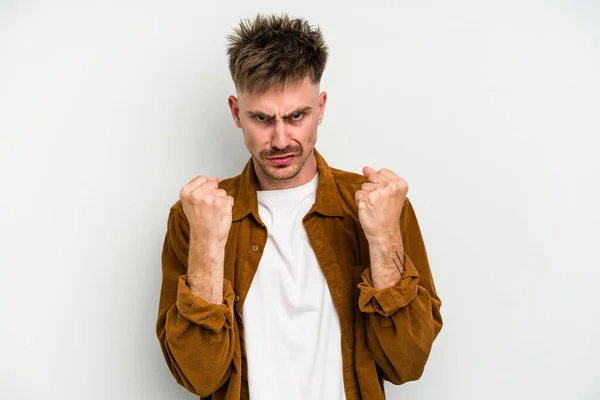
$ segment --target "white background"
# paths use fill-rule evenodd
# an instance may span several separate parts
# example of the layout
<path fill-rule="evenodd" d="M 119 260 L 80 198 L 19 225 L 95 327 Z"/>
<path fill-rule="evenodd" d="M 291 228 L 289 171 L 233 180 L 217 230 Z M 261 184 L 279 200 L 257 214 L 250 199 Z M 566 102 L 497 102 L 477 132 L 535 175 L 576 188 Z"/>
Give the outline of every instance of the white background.
<path fill-rule="evenodd" d="M 164 363 L 155 332 L 160 280 L 160 257 L 169 207 L 178 199 L 179 189 L 199 173 L 227 177 L 238 174 L 249 156 L 227 110 L 227 95 L 234 93 L 225 56 L 225 36 L 241 17 L 284 10 L 320 26 L 330 47 L 330 60 L 321 85 L 330 95 L 317 146 L 331 166 L 357 172 L 365 165 L 390 168 L 410 182 L 409 195 L 419 218 L 443 307 L 444 325 L 421 380 L 398 387 L 388 386 L 388 399 L 492 400 L 497 399 L 600 399 L 599 225 L 600 67 L 600 4 L 596 1 L 422 1 L 300 2 L 262 1 L 20 1 L 0 0 L 0 399 L 192 399 L 173 379 Z"/>

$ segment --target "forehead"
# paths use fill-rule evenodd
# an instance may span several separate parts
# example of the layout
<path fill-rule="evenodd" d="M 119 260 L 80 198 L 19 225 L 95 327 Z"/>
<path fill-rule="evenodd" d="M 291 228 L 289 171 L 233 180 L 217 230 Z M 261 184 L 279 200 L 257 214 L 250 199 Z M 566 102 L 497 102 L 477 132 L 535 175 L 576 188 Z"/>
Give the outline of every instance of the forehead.
<path fill-rule="evenodd" d="M 242 109 L 247 109 L 259 110 L 267 112 L 280 112 L 284 113 L 300 106 L 308 106 L 318 101 L 319 92 L 319 88 L 317 84 L 313 84 L 310 80 L 306 79 L 303 82 L 272 87 L 264 92 L 242 92 L 238 93 L 238 106 Z"/>

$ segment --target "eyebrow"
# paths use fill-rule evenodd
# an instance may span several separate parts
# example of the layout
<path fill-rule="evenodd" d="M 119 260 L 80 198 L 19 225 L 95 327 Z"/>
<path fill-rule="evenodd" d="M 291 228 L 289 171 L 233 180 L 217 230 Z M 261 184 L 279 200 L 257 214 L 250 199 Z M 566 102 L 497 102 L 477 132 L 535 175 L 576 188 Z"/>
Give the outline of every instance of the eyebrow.
<path fill-rule="evenodd" d="M 283 116 L 282 118 L 285 119 L 292 117 L 294 115 L 301 113 L 307 113 L 312 110 L 312 107 L 308 106 L 304 106 L 296 109 L 289 113 Z M 251 110 L 246 112 L 249 117 L 255 117 L 259 116 L 264 117 L 268 119 L 274 119 L 275 117 L 274 115 L 270 115 L 261 111 L 255 110 Z"/>

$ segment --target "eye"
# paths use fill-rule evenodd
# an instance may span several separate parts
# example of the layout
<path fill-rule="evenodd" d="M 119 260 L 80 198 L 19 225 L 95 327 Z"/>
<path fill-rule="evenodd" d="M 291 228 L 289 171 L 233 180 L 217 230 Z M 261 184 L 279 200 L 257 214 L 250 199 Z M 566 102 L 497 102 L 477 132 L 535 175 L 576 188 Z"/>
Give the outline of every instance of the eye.
<path fill-rule="evenodd" d="M 266 122 L 267 120 L 268 119 L 264 116 L 258 115 L 259 116 L 255 116 L 255 120 L 258 122 Z"/>
<path fill-rule="evenodd" d="M 305 114 L 303 113 L 297 113 L 292 116 L 292 120 L 297 121 L 295 122 L 302 120 Z"/>

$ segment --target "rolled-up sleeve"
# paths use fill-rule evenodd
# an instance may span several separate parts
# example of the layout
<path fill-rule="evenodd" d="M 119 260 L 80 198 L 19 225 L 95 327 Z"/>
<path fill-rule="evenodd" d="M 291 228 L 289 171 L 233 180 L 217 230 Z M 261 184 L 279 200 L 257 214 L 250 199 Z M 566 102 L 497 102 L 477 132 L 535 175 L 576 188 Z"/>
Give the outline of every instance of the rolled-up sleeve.
<path fill-rule="evenodd" d="M 405 270 L 400 280 L 393 285 L 383 289 L 378 290 L 374 288 L 369 267 L 362 273 L 362 281 L 359 285 L 360 292 L 359 301 L 359 306 L 361 311 L 367 313 L 377 313 L 384 316 L 388 316 L 405 307 L 417 296 L 419 277 L 418 273 L 409 257 L 405 257 Z"/>
<path fill-rule="evenodd" d="M 373 286 L 370 268 L 365 268 L 359 284 L 358 308 L 365 314 L 365 326 L 367 341 L 372 355 L 385 379 L 395 384 L 400 384 L 421 378 L 434 341 L 441 329 L 443 323 L 440 311 L 441 303 L 435 288 L 424 243 L 415 213 L 410 202 L 406 199 L 400 223 L 405 254 L 405 268 L 399 281 L 389 287 L 377 290 Z"/>
<path fill-rule="evenodd" d="M 186 218 L 171 208 L 168 220 L 168 225 L 162 252 L 162 281 L 156 330 L 166 363 L 177 382 L 193 393 L 205 397 L 209 396 L 226 383 L 234 367 L 233 356 L 237 345 L 236 338 L 234 312 L 234 294 L 232 286 L 228 280 L 224 280 L 223 304 L 210 303 L 201 297 L 194 295 L 186 283 L 189 242 L 189 229 Z"/>
<path fill-rule="evenodd" d="M 234 293 L 229 281 L 224 280 L 224 304 L 218 304 L 211 303 L 198 296 L 194 295 L 186 283 L 187 275 L 182 275 L 179 279 L 176 305 L 178 310 L 184 318 L 197 325 L 200 325 L 215 333 L 221 332 L 222 328 L 231 328 L 233 321 L 233 303 Z"/>

